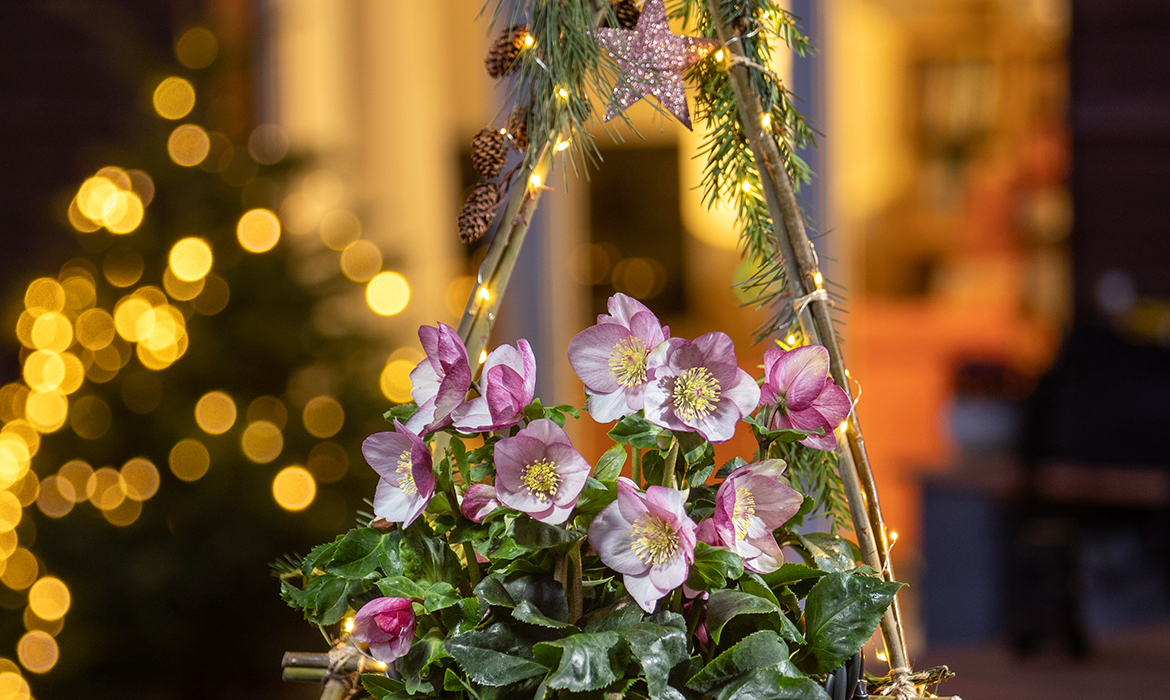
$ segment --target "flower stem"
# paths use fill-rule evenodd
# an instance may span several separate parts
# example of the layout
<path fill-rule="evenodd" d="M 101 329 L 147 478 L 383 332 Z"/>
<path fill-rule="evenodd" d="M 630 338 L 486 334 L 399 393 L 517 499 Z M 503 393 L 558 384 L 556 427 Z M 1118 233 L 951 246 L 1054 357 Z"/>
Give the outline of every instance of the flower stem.
<path fill-rule="evenodd" d="M 677 437 L 672 437 L 672 441 L 665 460 L 665 466 L 663 476 L 662 485 L 668 488 L 677 488 L 675 470 L 679 449 L 679 443 Z"/>
<path fill-rule="evenodd" d="M 636 447 L 632 447 L 632 478 L 639 489 L 642 485 L 642 453 L 640 449 Z"/>
<path fill-rule="evenodd" d="M 567 594 L 569 609 L 569 621 L 575 624 L 583 614 L 583 588 L 582 584 L 583 572 L 581 553 L 581 540 L 576 540 L 568 551 L 569 566 Z"/>
<path fill-rule="evenodd" d="M 471 583 L 472 590 L 480 583 L 480 573 L 479 564 L 474 550 L 470 542 L 464 542 L 462 545 L 465 557 L 467 561 L 467 568 Z"/>

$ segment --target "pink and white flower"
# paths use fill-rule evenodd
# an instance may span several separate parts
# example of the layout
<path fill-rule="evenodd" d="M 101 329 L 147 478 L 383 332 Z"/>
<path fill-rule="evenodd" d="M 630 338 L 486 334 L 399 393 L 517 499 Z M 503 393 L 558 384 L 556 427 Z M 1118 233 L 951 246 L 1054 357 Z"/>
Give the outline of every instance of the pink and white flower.
<path fill-rule="evenodd" d="M 783 555 L 773 533 L 797 513 L 803 501 L 803 496 L 793 488 L 778 482 L 787 465 L 781 460 L 767 460 L 737 468 L 723 481 L 716 493 L 716 506 L 712 518 L 703 522 L 712 524 L 711 528 L 700 528 L 712 539 L 700 538 L 710 543 L 721 545 L 740 554 L 746 567 L 759 573 L 768 573 L 779 568 L 783 561 Z"/>
<path fill-rule="evenodd" d="M 476 523 L 482 523 L 487 516 L 501 506 L 495 488 L 488 484 L 472 484 L 467 490 L 460 505 L 460 509 L 463 516 Z"/>
<path fill-rule="evenodd" d="M 584 384 L 589 395 L 587 409 L 593 418 L 600 423 L 614 421 L 643 409 L 645 387 L 653 377 L 648 371 L 647 359 L 652 349 L 669 338 L 669 331 L 646 306 L 625 294 L 617 293 L 608 300 L 607 306 L 610 314 L 599 314 L 597 324 L 580 332 L 571 340 L 568 350 L 569 362 Z"/>
<path fill-rule="evenodd" d="M 700 336 L 694 342 L 672 337 L 654 349 L 648 357 L 648 370 L 653 372 L 654 380 L 647 385 L 645 393 L 645 414 L 648 421 L 669 430 L 698 433 L 712 443 L 727 441 L 733 436 L 737 422 L 754 410 L 759 403 L 760 390 L 753 378 L 737 366 L 734 345 L 729 336 L 719 331 Z"/>
<path fill-rule="evenodd" d="M 653 612 L 657 601 L 684 583 L 694 556 L 697 526 L 685 512 L 686 492 L 655 485 L 650 486 L 644 495 L 629 478 L 619 477 L 617 484 L 617 499 L 595 517 L 589 529 L 589 541 L 605 565 L 622 574 L 626 590 L 645 612 Z"/>
<path fill-rule="evenodd" d="M 777 347 L 771 348 L 764 353 L 765 380 L 761 389 L 763 403 L 775 405 L 770 425 L 771 429 L 824 430 L 822 435 L 810 435 L 799 442 L 810 448 L 828 451 L 835 449 L 837 443 L 834 431 L 850 412 L 851 406 L 847 393 L 829 377 L 829 354 L 823 346 L 809 345 L 786 351 Z"/>
<path fill-rule="evenodd" d="M 368 644 L 370 654 L 376 659 L 385 663 L 389 663 L 405 655 L 409 650 L 414 640 L 416 625 L 415 614 L 410 600 L 403 598 L 382 597 L 365 604 L 355 615 L 353 628 L 351 635 L 356 639 Z"/>
<path fill-rule="evenodd" d="M 450 417 L 453 410 L 464 403 L 472 380 L 472 376 L 465 346 L 457 331 L 442 323 L 438 323 L 437 327 L 420 326 L 418 334 L 426 356 L 410 374 L 412 385 L 411 395 L 418 407 L 418 411 L 408 420 L 407 426 L 412 432 L 421 435 L 440 429 L 450 422 Z"/>
<path fill-rule="evenodd" d="M 375 515 L 391 522 L 402 523 L 403 527 L 408 527 L 426 507 L 434 494 L 437 478 L 433 470 L 430 451 L 420 438 L 395 420 L 395 432 L 382 432 L 371 435 L 363 443 L 362 449 L 365 459 L 381 477 L 376 489 L 373 505 Z"/>
<path fill-rule="evenodd" d="M 535 519 L 550 524 L 561 524 L 569 518 L 591 470 L 590 465 L 572 445 L 565 431 L 550 419 L 536 419 L 514 436 L 500 441 L 495 446 L 496 496 L 503 505 L 530 515 Z"/>
<path fill-rule="evenodd" d="M 459 431 L 470 433 L 497 430 L 510 427 L 520 421 L 524 407 L 532 402 L 535 392 L 535 380 L 536 366 L 534 355 L 528 342 L 521 338 L 515 347 L 504 345 L 499 346 L 488 355 L 484 365 L 480 384 L 481 396 L 459 406 L 452 413 L 454 425 Z"/>

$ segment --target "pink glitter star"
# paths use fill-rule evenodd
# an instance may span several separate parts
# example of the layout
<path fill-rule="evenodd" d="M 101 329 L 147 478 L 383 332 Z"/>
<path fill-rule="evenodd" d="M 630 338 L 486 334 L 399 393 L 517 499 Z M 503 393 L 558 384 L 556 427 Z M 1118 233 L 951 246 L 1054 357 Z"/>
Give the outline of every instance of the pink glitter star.
<path fill-rule="evenodd" d="M 623 70 L 604 118 L 608 121 L 648 94 L 653 96 L 688 129 L 693 129 L 685 95 L 682 73 L 702 59 L 720 43 L 715 39 L 684 36 L 672 33 L 668 25 L 666 11 L 662 0 L 646 0 L 634 31 L 605 28 L 595 29 L 595 38 L 598 44 L 610 52 Z"/>

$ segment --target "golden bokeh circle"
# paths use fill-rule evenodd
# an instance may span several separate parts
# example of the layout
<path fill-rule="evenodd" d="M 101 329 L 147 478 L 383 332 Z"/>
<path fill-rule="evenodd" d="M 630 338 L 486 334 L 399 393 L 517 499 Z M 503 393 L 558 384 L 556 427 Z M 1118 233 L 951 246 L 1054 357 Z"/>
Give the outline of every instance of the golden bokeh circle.
<path fill-rule="evenodd" d="M 53 518 L 61 518 L 68 514 L 74 506 L 74 500 L 64 492 L 68 491 L 72 495 L 73 489 L 66 481 L 57 476 L 48 476 L 40 484 L 37 500 L 38 509 L 47 516 Z"/>
<path fill-rule="evenodd" d="M 188 482 L 195 481 L 205 475 L 209 468 L 210 460 L 208 449 L 199 441 L 194 439 L 184 439 L 175 445 L 170 452 L 168 463 L 173 474 L 181 480 Z"/>
<path fill-rule="evenodd" d="M 272 488 L 273 496 L 278 505 L 286 510 L 293 511 L 299 511 L 309 506 L 316 496 L 317 488 L 315 479 L 305 468 L 298 466 L 289 466 L 281 470 L 273 479 Z"/>
<path fill-rule="evenodd" d="M 40 432 L 45 433 L 54 432 L 64 425 L 68 412 L 68 401 L 64 394 L 58 391 L 39 392 L 34 391 L 29 393 L 25 406 L 25 416 L 29 423 Z"/>
<path fill-rule="evenodd" d="M 32 585 L 37 579 L 39 571 L 39 565 L 35 557 L 27 548 L 17 547 L 6 559 L 6 566 L 2 575 L 0 573 L 0 580 L 12 590 L 21 591 Z"/>
<path fill-rule="evenodd" d="M 214 34 L 206 28 L 195 26 L 185 31 L 175 43 L 175 53 L 180 63 L 188 69 L 197 70 L 209 66 L 215 59 L 218 52 L 218 42 Z"/>
<path fill-rule="evenodd" d="M 113 508 L 101 511 L 103 518 L 113 525 L 120 527 L 125 527 L 130 525 L 136 521 L 141 514 L 142 510 L 142 502 L 127 498 L 117 506 Z"/>
<path fill-rule="evenodd" d="M 267 209 L 257 208 L 244 213 L 237 224 L 237 237 L 241 247 L 250 252 L 261 253 L 272 249 L 279 240 L 281 232 L 280 222 L 276 214 Z"/>
<path fill-rule="evenodd" d="M 47 313 L 59 313 L 64 309 L 66 298 L 64 289 L 58 281 L 51 278 L 38 278 L 30 283 L 26 291 L 24 301 L 26 308 L 35 318 Z"/>
<path fill-rule="evenodd" d="M 266 419 L 282 431 L 285 427 L 288 419 L 288 410 L 281 400 L 272 396 L 259 396 L 250 403 L 246 413 L 246 419 L 250 423 Z"/>
<path fill-rule="evenodd" d="M 367 304 L 375 313 L 385 316 L 392 316 L 401 312 L 409 304 L 411 293 L 410 286 L 404 277 L 396 272 L 382 272 L 377 275 L 367 284 L 366 295 Z"/>
<path fill-rule="evenodd" d="M 90 502 L 101 510 L 110 510 L 119 507 L 127 496 L 127 490 L 123 478 L 119 472 L 110 467 L 102 467 L 94 472 L 87 481 L 86 489 Z"/>
<path fill-rule="evenodd" d="M 359 239 L 362 234 L 361 222 L 355 214 L 345 209 L 339 209 L 328 213 L 322 219 L 320 223 L 319 234 L 322 241 L 326 246 L 334 250 L 341 251 Z"/>
<path fill-rule="evenodd" d="M 335 398 L 328 396 L 316 396 L 307 403 L 302 412 L 302 418 L 305 428 L 313 436 L 319 438 L 328 438 L 340 431 L 344 424 L 345 417 L 343 407 Z"/>
<path fill-rule="evenodd" d="M 23 508 L 18 497 L 10 491 L 4 490 L 0 492 L 0 531 L 10 531 L 16 528 L 22 518 Z"/>
<path fill-rule="evenodd" d="M 136 458 L 130 460 L 123 465 L 121 473 L 127 496 L 133 500 L 144 501 L 149 499 L 157 492 L 160 482 L 160 477 L 157 469 L 152 462 L 144 458 Z"/>
<path fill-rule="evenodd" d="M 194 124 L 185 124 L 176 128 L 169 137 L 167 146 L 170 157 L 176 164 L 186 167 L 196 166 L 206 158 L 210 149 L 210 138 L 204 129 Z"/>
<path fill-rule="evenodd" d="M 254 462 L 262 464 L 269 463 L 278 457 L 283 448 L 283 436 L 279 428 L 271 422 L 262 420 L 249 424 L 242 435 L 241 446 L 246 457 Z"/>
<path fill-rule="evenodd" d="M 211 248 L 202 238 L 189 237 L 176 242 L 169 254 L 168 260 L 170 269 L 179 280 L 186 282 L 192 282 L 203 279 L 211 270 L 213 259 Z"/>
<path fill-rule="evenodd" d="M 73 342 L 73 328 L 68 319 L 60 313 L 47 313 L 36 318 L 31 331 L 31 339 L 34 347 L 41 350 L 48 350 L 59 353 L 65 351 Z"/>
<path fill-rule="evenodd" d="M 28 683 L 15 671 L 6 669 L 0 673 L 0 700 L 30 700 L 31 697 Z"/>
<path fill-rule="evenodd" d="M 153 105 L 157 113 L 164 118 L 171 120 L 178 120 L 190 113 L 194 106 L 196 98 L 196 94 L 194 88 L 190 82 L 182 78 L 173 76 L 165 79 L 156 87 L 152 97 Z"/>
<path fill-rule="evenodd" d="M 37 392 L 50 392 L 59 388 L 64 380 L 66 370 L 65 363 L 59 353 L 43 350 L 38 350 L 30 354 L 25 361 L 23 371 L 23 378 L 30 388 Z"/>
<path fill-rule="evenodd" d="M 163 277 L 163 286 L 169 296 L 178 301 L 189 301 L 199 296 L 203 290 L 206 282 L 206 278 L 202 277 L 194 281 L 185 281 L 178 278 L 169 266 L 164 272 Z"/>
<path fill-rule="evenodd" d="M 77 340 L 82 347 L 95 351 L 99 350 L 107 346 L 113 341 L 116 331 L 113 318 L 105 309 L 93 308 L 82 312 L 78 317 L 75 325 Z"/>
<path fill-rule="evenodd" d="M 29 591 L 29 606 L 34 614 L 45 621 L 56 621 L 65 615 L 71 605 L 71 595 L 67 586 L 61 581 L 54 577 L 44 577 L 35 582 Z"/>
<path fill-rule="evenodd" d="M 20 662 L 27 670 L 36 673 L 46 673 L 55 665 L 58 659 L 59 652 L 57 644 L 52 636 L 40 629 L 28 632 L 22 636 L 17 645 L 17 655 Z"/>
<path fill-rule="evenodd" d="M 393 359 L 386 364 L 381 373 L 379 382 L 383 395 L 390 400 L 397 403 L 405 403 L 411 400 L 412 381 L 409 376 L 417 364 L 404 359 Z"/>
<path fill-rule="evenodd" d="M 200 398 L 195 407 L 195 414 L 197 425 L 206 432 L 213 435 L 222 434 L 231 428 L 237 418 L 237 410 L 234 401 L 224 392 L 214 391 L 206 394 Z"/>
<path fill-rule="evenodd" d="M 372 242 L 365 240 L 359 240 L 349 244 L 343 251 L 340 263 L 344 275 L 352 281 L 359 282 L 369 281 L 381 271 L 383 259 L 380 249 Z"/>

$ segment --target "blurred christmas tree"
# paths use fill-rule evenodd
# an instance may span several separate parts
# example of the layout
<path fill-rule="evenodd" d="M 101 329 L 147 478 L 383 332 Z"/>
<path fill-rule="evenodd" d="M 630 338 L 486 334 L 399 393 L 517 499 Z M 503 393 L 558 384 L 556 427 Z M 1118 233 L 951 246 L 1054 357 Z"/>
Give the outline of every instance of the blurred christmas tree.
<path fill-rule="evenodd" d="M 340 206 L 330 175 L 292 159 L 278 127 L 252 124 L 247 41 L 192 26 L 190 5 L 143 8 L 127 2 L 40 7 L 24 2 L 7 11 L 24 47 L 39 44 L 43 56 L 59 61 L 69 45 L 75 82 L 115 111 L 93 110 L 109 129 L 61 135 L 71 162 L 38 156 L 39 166 L 69 173 L 70 189 L 51 203 L 32 198 L 29 234 L 38 237 L 5 277 L 3 323 L 9 330 L 0 384 L 0 568 L 0 641 L 13 660 L 0 660 L 0 697 L 50 696 L 225 697 L 289 696 L 270 669 L 289 642 L 310 633 L 273 597 L 265 561 L 349 526 L 372 482 L 356 449 L 388 397 L 400 399 L 414 357 L 390 357 L 352 316 L 399 313 L 411 293 L 402 275 L 382 270 L 381 250 L 361 237 L 361 219 Z M 34 79 L 41 67 L 24 57 L 31 76 L 17 91 L 53 93 Z"/>

